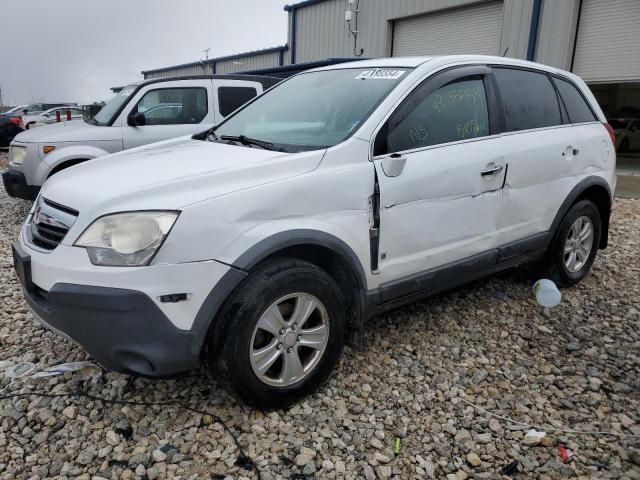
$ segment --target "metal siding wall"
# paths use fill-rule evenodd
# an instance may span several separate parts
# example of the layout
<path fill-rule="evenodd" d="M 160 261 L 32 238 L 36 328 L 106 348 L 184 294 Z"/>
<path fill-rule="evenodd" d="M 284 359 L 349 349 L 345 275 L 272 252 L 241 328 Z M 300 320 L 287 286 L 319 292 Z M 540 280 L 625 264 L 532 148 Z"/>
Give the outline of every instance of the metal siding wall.
<path fill-rule="evenodd" d="M 186 76 L 207 74 L 211 74 L 212 72 L 210 65 L 205 64 L 204 69 L 202 65 L 197 65 L 185 67 L 178 67 L 158 72 L 152 72 L 145 75 L 145 79 L 167 78 L 179 76 Z"/>
<path fill-rule="evenodd" d="M 503 19 L 500 48 L 500 56 L 504 56 L 513 58 L 526 59 L 533 6 L 534 0 L 505 0 L 504 4 Z"/>
<path fill-rule="evenodd" d="M 344 13 L 348 8 L 347 0 L 326 0 L 326 1 L 297 9 L 296 59 L 296 63 L 320 60 L 335 57 L 352 57 L 354 49 L 353 38 L 344 19 Z M 385 57 L 390 55 L 391 32 L 394 19 L 430 13 L 485 2 L 477 0 L 360 0 L 358 19 L 358 40 L 357 49 L 364 48 L 363 58 Z M 526 57 L 527 44 L 533 0 L 504 0 L 504 20 L 501 33 L 500 48 L 501 54 L 509 46 L 507 56 L 522 58 Z"/>
<path fill-rule="evenodd" d="M 500 37 L 502 25 L 503 5 L 502 1 L 491 3 L 449 10 L 441 13 L 429 14 L 396 21 L 394 29 L 393 50 L 392 55 L 397 56 L 451 54 L 463 54 L 468 53 L 492 55 L 498 55 L 500 47 Z"/>
<path fill-rule="evenodd" d="M 216 68 L 216 73 L 221 74 L 228 73 L 232 73 L 256 69 L 274 67 L 279 65 L 279 52 L 271 52 L 273 53 L 263 54 L 235 59 L 231 59 L 223 61 L 217 63 Z M 234 62 L 241 62 L 238 64 L 234 64 Z"/>
<path fill-rule="evenodd" d="M 580 17 L 573 71 L 588 82 L 601 82 L 640 81 L 640 0 L 584 0 Z"/>
<path fill-rule="evenodd" d="M 562 1 L 543 1 L 536 48 L 535 61 L 567 70 L 570 70 L 580 0 L 564 0 Z"/>
<path fill-rule="evenodd" d="M 301 63 L 329 58 L 350 56 L 348 52 L 348 42 L 350 35 L 343 17 L 347 4 L 345 0 L 330 0 L 311 5 L 297 10 L 296 19 L 296 63 Z M 365 2 L 361 0 L 360 5 Z"/>

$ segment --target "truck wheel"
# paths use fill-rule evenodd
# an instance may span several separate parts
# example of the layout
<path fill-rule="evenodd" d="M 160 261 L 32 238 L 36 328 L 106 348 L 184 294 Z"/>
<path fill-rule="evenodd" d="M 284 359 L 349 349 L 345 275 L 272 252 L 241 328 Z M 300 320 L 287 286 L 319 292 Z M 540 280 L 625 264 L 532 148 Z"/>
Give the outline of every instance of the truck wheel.
<path fill-rule="evenodd" d="M 571 286 L 581 281 L 587 274 L 591 268 L 596 256 L 601 234 L 601 219 L 599 211 L 595 204 L 588 200 L 581 200 L 571 207 L 563 219 L 554 237 L 543 261 L 543 274 L 561 287 Z"/>
<path fill-rule="evenodd" d="M 325 271 L 310 263 L 292 258 L 280 258 L 266 263 L 250 274 L 226 303 L 221 313 L 221 331 L 212 333 L 224 336 L 215 344 L 220 345 L 220 352 L 212 352 L 213 367 L 222 384 L 248 404 L 261 409 L 284 407 L 314 392 L 325 382 L 337 364 L 343 348 L 346 324 L 345 303 L 338 285 Z"/>

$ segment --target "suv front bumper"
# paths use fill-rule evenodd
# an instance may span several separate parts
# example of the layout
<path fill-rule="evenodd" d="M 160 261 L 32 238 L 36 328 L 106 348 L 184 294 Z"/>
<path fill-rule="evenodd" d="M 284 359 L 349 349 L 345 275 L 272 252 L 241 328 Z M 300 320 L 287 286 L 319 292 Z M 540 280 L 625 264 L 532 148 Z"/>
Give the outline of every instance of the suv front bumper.
<path fill-rule="evenodd" d="M 138 291 L 125 289 L 58 283 L 48 293 L 36 287 L 31 291 L 24 289 L 25 299 L 32 310 L 43 324 L 55 332 L 67 337 L 81 345 L 102 365 L 110 370 L 152 377 L 168 376 L 187 371 L 197 366 L 203 338 L 198 338 L 195 331 L 181 331 L 174 326 L 148 296 Z"/>
<path fill-rule="evenodd" d="M 29 200 L 33 200 L 37 197 L 40 187 L 27 184 L 25 176 L 22 172 L 7 169 L 2 172 L 2 178 L 5 190 L 10 196 Z"/>
<path fill-rule="evenodd" d="M 91 265 L 84 249 L 63 245 L 48 253 L 39 252 L 23 242 L 22 234 L 20 241 L 13 244 L 14 265 L 22 286 L 26 302 L 43 325 L 81 345 L 102 365 L 110 370 L 150 377 L 168 377 L 190 370 L 199 364 L 200 354 L 210 323 L 216 312 L 212 305 L 219 305 L 218 288 L 231 276 L 244 276 L 244 272 L 238 271 L 218 262 L 210 261 L 140 267 L 100 267 Z M 160 296 L 183 292 L 188 294 L 188 300 L 175 303 L 161 301 Z"/>

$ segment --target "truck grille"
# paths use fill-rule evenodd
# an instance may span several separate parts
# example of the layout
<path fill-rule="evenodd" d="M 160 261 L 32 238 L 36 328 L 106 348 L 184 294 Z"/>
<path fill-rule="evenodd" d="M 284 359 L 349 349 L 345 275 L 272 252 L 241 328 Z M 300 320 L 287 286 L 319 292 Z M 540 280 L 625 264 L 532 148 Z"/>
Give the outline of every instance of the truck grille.
<path fill-rule="evenodd" d="M 28 239 L 31 244 L 45 250 L 54 250 L 60 243 L 77 218 L 78 212 L 70 208 L 57 204 L 42 197 L 38 197 L 34 212 L 30 219 L 26 230 Z"/>

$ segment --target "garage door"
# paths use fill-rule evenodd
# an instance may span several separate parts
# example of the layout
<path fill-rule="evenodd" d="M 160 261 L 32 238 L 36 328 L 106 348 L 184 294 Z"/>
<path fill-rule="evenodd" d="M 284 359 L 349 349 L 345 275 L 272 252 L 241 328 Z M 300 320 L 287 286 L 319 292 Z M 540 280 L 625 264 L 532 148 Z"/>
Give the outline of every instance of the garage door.
<path fill-rule="evenodd" d="M 498 55 L 499 51 L 503 9 L 502 1 L 472 6 L 449 11 L 398 20 L 394 23 L 393 46 L 392 52 L 393 56 L 401 56 L 443 54 L 483 54 Z"/>
<path fill-rule="evenodd" d="M 576 43 L 573 71 L 588 82 L 617 82 L 635 80 L 640 80 L 640 0 L 583 0 Z"/>

